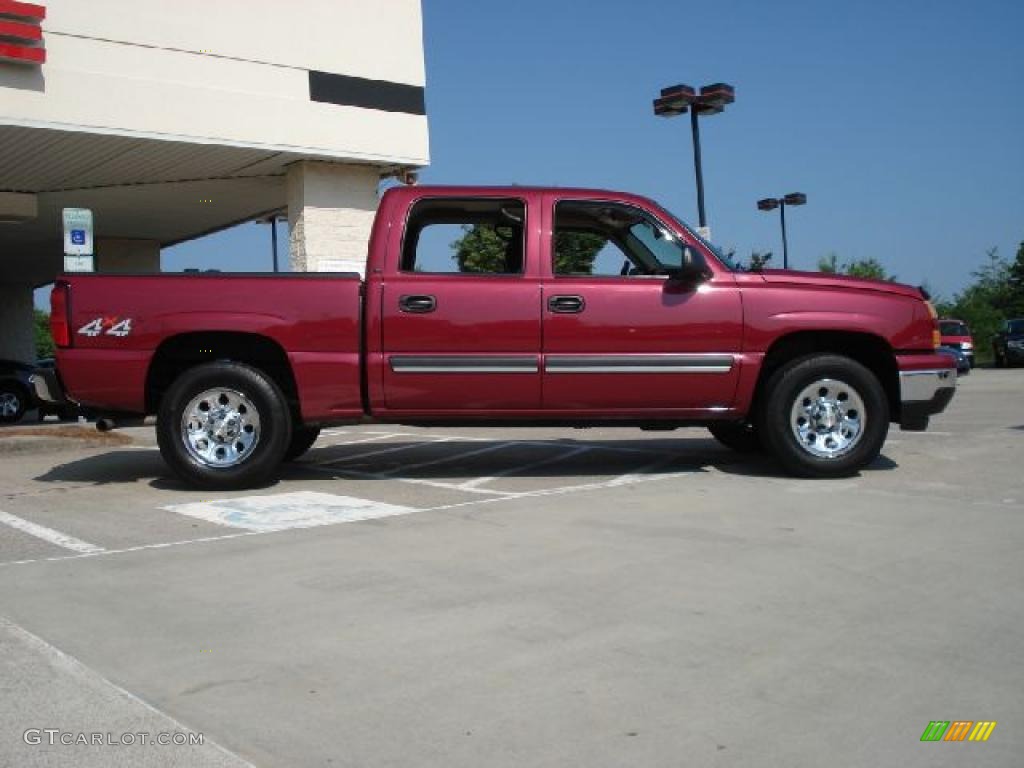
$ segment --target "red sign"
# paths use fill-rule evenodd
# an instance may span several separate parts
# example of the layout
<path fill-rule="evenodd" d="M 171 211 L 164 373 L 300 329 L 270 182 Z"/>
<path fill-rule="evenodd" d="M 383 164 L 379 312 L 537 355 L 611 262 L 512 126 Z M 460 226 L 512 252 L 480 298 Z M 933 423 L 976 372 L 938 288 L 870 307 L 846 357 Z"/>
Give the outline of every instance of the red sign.
<path fill-rule="evenodd" d="M 35 64 L 43 64 L 46 60 L 46 51 L 44 46 L 41 24 L 46 15 L 46 8 L 40 5 L 22 2 L 15 0 L 0 0 L 0 62 L 9 62 Z"/>

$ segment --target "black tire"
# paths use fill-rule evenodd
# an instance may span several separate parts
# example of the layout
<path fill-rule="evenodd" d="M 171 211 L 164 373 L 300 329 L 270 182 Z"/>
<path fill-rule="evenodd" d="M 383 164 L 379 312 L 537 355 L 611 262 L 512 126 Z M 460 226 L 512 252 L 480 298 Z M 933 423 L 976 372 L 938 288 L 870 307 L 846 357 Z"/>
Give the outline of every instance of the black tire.
<path fill-rule="evenodd" d="M 297 426 L 293 428 L 291 441 L 285 452 L 284 457 L 285 462 L 293 461 L 306 453 L 313 445 L 316 441 L 321 431 L 319 427 L 313 427 Z"/>
<path fill-rule="evenodd" d="M 764 444 L 789 473 L 797 476 L 815 478 L 848 477 L 875 460 L 879 454 L 888 432 L 890 417 L 888 401 L 882 385 L 872 372 L 856 361 L 837 355 L 813 355 L 794 360 L 773 374 L 766 384 L 758 427 Z M 816 383 L 825 380 L 832 382 L 838 394 L 828 392 L 840 409 L 852 401 L 850 391 L 861 400 L 864 413 L 850 409 L 846 414 L 854 414 L 860 423 L 859 435 L 845 451 L 830 457 L 815 455 L 814 450 L 825 451 L 828 445 L 825 435 L 809 434 L 810 446 L 803 444 L 797 434 L 794 417 L 798 400 Z M 803 402 L 811 402 L 808 397 Z"/>
<path fill-rule="evenodd" d="M 274 478 L 292 437 L 291 419 L 285 399 L 278 385 L 263 372 L 244 364 L 219 362 L 197 366 L 188 370 L 174 381 L 160 404 L 157 423 L 157 437 L 161 453 L 172 470 L 189 484 L 208 489 L 226 490 L 239 489 L 265 484 Z M 241 429 L 253 426 L 251 446 L 230 465 L 214 465 L 200 458 L 186 436 L 184 420 L 192 402 L 208 392 L 225 389 L 223 396 L 236 417 L 243 413 L 257 424 L 244 424 Z M 211 436 L 210 445 L 218 452 L 225 439 Z M 255 414 L 244 405 L 230 406 L 230 397 L 240 402 L 247 400 Z M 231 441 L 243 436 L 231 437 L 229 430 L 227 440 L 229 452 Z M 199 406 L 206 404 L 206 413 L 210 413 L 210 406 L 204 399 Z M 238 426 L 227 424 L 226 429 Z"/>
<path fill-rule="evenodd" d="M 757 429 L 751 424 L 744 422 L 722 422 L 708 425 L 709 431 L 720 443 L 734 451 L 741 453 L 754 453 L 762 450 L 763 446 Z"/>
<path fill-rule="evenodd" d="M 996 368 L 1002 368 L 1006 367 L 1006 361 L 1005 357 L 1000 354 L 997 349 L 994 354 L 994 364 Z"/>
<path fill-rule="evenodd" d="M 15 423 L 21 420 L 27 410 L 29 403 L 28 394 L 20 384 L 6 382 L 0 384 L 0 423 Z"/>

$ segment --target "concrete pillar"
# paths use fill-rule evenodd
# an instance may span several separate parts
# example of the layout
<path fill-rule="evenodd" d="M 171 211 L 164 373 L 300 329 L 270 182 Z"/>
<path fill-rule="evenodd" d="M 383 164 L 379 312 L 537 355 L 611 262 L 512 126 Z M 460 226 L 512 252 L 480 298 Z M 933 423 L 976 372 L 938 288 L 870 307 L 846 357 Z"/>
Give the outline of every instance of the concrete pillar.
<path fill-rule="evenodd" d="M 364 273 L 368 241 L 378 202 L 379 169 L 373 166 L 337 164 L 303 160 L 289 167 L 287 180 L 291 265 L 292 271 L 335 271 Z"/>
<path fill-rule="evenodd" d="M 31 285 L 7 283 L 0 283 L 0 355 L 0 359 L 21 361 L 31 363 L 36 359 L 34 333 L 33 290 Z"/>
<path fill-rule="evenodd" d="M 96 244 L 96 254 L 95 261 L 96 271 L 100 273 L 160 273 L 160 244 L 156 240 L 99 238 Z"/>

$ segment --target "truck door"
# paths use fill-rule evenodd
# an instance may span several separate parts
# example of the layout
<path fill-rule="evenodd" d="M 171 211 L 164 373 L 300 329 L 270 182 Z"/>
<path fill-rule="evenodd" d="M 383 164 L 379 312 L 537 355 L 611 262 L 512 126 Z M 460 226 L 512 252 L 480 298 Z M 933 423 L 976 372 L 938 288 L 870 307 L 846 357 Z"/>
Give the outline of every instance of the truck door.
<path fill-rule="evenodd" d="M 541 311 L 539 278 L 536 267 L 540 225 L 528 219 L 539 207 L 531 210 L 525 199 L 486 196 L 461 198 L 442 197 L 421 199 L 411 207 L 400 247 L 399 269 L 383 281 L 381 329 L 385 410 L 431 414 L 485 412 L 489 415 L 540 408 Z"/>
<path fill-rule="evenodd" d="M 545 275 L 543 279 L 543 405 L 547 412 L 585 411 L 612 417 L 637 416 L 670 411 L 683 417 L 728 409 L 733 403 L 738 378 L 742 336 L 742 302 L 731 273 L 718 264 L 708 264 L 712 276 L 698 284 L 683 284 L 667 274 L 689 259 L 705 260 L 695 238 L 664 214 L 656 214 L 638 204 L 587 199 L 568 199 L 548 194 L 544 208 L 551 221 L 542 244 Z"/>

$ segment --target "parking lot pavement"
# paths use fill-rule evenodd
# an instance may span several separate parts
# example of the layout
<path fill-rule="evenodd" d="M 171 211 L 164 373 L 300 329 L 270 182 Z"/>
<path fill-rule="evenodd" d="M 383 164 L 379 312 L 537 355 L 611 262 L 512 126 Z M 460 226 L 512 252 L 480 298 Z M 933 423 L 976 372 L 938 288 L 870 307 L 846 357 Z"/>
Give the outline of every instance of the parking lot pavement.
<path fill-rule="evenodd" d="M 0 742 L 0 765 L 88 765 L 86 748 L 27 746 L 22 733 L 29 728 L 115 731 L 149 717 L 202 733 L 215 747 L 194 764 L 403 766 L 1017 765 L 1024 746 L 1022 545 L 1024 541 L 1024 371 L 977 371 L 965 379 L 952 405 L 925 433 L 891 432 L 882 459 L 855 479 L 807 482 L 782 476 L 763 458 L 737 456 L 717 446 L 704 431 L 425 429 L 373 426 L 328 430 L 309 454 L 266 489 L 215 495 L 184 488 L 165 471 L 149 428 L 122 431 L 132 441 L 106 444 L 67 438 L 0 438 L 0 643 L 26 660 L 4 672 Z M 932 720 L 994 720 L 999 723 L 986 743 L 921 743 L 922 732 Z M 109 764 L 165 765 L 176 747 L 108 746 Z M 109 696 L 110 708 L 88 712 L 82 680 Z M 37 673 L 50 687 L 28 685 Z"/>

